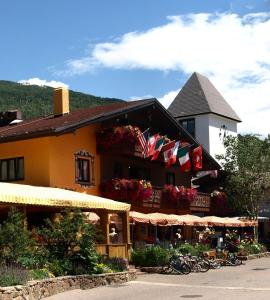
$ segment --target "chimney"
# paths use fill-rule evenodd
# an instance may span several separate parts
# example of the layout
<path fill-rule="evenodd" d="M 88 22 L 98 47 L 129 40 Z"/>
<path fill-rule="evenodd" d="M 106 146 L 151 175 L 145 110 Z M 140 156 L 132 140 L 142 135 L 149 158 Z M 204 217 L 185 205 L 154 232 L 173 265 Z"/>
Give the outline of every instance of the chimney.
<path fill-rule="evenodd" d="M 11 123 L 13 124 L 20 123 L 18 122 L 22 121 L 22 114 L 20 110 L 16 109 L 17 110 L 11 110 L 4 112 L 0 112 L 0 126 L 5 126 Z M 17 122 L 14 122 L 15 121 Z"/>
<path fill-rule="evenodd" d="M 56 88 L 54 91 L 53 97 L 54 103 L 54 116 L 59 116 L 70 113 L 69 112 L 69 90 L 63 87 L 59 87 L 61 88 Z"/>

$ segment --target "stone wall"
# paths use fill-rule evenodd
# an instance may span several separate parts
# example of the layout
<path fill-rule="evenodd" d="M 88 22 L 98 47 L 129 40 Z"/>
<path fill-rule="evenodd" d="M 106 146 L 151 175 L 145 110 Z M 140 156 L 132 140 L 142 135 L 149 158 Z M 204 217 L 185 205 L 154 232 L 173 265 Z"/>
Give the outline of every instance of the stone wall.
<path fill-rule="evenodd" d="M 100 286 L 124 283 L 128 281 L 136 279 L 136 271 L 131 271 L 125 272 L 114 273 L 95 275 L 87 275 L 69 276 L 59 277 L 35 281 L 30 281 L 24 286 L 0 287 L 0 300 L 36 300 L 51 296 L 55 294 L 75 289 L 89 289 Z"/>

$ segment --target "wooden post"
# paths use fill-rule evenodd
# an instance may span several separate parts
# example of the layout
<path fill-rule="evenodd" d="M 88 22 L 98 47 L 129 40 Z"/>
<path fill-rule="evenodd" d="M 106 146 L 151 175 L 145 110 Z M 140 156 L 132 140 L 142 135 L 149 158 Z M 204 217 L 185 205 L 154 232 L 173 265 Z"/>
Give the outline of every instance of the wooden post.
<path fill-rule="evenodd" d="M 124 243 L 129 245 L 130 243 L 130 233 L 129 216 L 129 211 L 128 211 L 122 214 L 122 222 L 123 238 L 123 243 Z"/>
<path fill-rule="evenodd" d="M 104 242 L 105 244 L 109 244 L 110 243 L 109 232 L 109 215 L 108 211 L 103 211 L 99 213 L 100 221 L 100 226 L 102 233 L 104 236 Z"/>

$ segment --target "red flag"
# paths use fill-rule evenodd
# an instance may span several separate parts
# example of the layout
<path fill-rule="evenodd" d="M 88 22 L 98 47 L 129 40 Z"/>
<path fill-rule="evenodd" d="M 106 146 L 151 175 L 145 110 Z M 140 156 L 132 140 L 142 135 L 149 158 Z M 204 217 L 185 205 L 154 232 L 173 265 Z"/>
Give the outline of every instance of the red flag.
<path fill-rule="evenodd" d="M 159 134 L 155 134 L 155 135 L 149 137 L 148 144 L 148 155 L 146 156 L 152 156 L 154 153 L 155 147 L 157 142 L 159 138 Z"/>
<path fill-rule="evenodd" d="M 201 145 L 197 147 L 198 148 L 193 149 L 192 158 L 193 166 L 193 170 L 201 170 L 202 168 L 202 147 Z"/>
<path fill-rule="evenodd" d="M 166 167 L 168 167 L 175 164 L 177 159 L 177 155 L 178 149 L 180 143 L 178 140 L 176 143 L 175 141 L 174 149 L 173 147 L 172 152 L 167 162 Z"/>
<path fill-rule="evenodd" d="M 164 145 L 162 149 L 164 157 L 164 159 L 166 166 L 169 166 L 169 161 L 173 154 L 173 152 L 175 145 L 175 141 L 172 141 Z"/>

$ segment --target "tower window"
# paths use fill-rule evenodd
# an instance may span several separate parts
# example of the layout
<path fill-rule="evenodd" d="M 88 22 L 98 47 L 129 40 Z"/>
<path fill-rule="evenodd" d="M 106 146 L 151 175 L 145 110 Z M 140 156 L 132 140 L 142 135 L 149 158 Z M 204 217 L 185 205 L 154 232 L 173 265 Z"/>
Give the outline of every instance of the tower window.
<path fill-rule="evenodd" d="M 194 118 L 190 118 L 190 119 L 179 120 L 179 124 L 185 129 L 194 137 L 195 137 L 195 120 Z"/>

